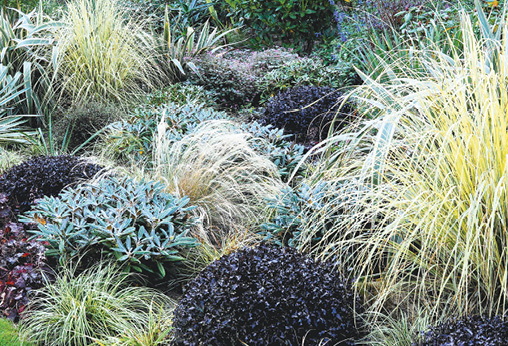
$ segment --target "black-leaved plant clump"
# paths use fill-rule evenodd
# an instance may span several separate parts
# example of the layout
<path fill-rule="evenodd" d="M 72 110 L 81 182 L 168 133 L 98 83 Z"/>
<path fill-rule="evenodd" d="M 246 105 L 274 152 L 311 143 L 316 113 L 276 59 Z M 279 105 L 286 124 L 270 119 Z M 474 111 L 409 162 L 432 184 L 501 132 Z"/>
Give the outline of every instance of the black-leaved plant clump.
<path fill-rule="evenodd" d="M 352 105 L 346 104 L 340 108 L 342 100 L 342 93 L 330 87 L 304 86 L 291 88 L 281 92 L 269 100 L 265 110 L 263 122 L 284 129 L 285 133 L 295 135 L 296 140 L 302 142 L 314 142 L 326 137 L 332 122 L 336 116 L 335 129 L 339 128 L 349 121 L 353 110 Z"/>
<path fill-rule="evenodd" d="M 317 262 L 289 248 L 281 248 L 262 245 L 256 248 L 247 248 L 221 258 L 210 265 L 189 284 L 174 314 L 174 346 L 198 345 L 300 345 L 305 338 L 305 345 L 316 345 L 323 341 L 331 345 L 353 345 L 355 339 L 361 336 L 360 323 L 356 316 L 362 311 L 361 304 L 351 290 L 350 282 L 343 278 L 330 264 Z"/>
<path fill-rule="evenodd" d="M 0 175 L 0 193 L 3 193 L 7 197 L 9 205 L 13 212 L 19 214 L 30 209 L 35 200 L 45 196 L 56 196 L 66 187 L 74 185 L 84 180 L 91 178 L 103 168 L 94 164 L 85 162 L 81 159 L 76 157 L 62 155 L 60 156 L 42 156 L 31 159 L 13 167 Z"/>
<path fill-rule="evenodd" d="M 422 333 L 422 340 L 414 344 L 420 346 L 504 346 L 508 345 L 508 322 L 498 316 L 491 318 L 480 316 L 469 316 L 465 318 L 457 320 L 449 320 L 435 327 L 431 327 L 429 331 Z"/>

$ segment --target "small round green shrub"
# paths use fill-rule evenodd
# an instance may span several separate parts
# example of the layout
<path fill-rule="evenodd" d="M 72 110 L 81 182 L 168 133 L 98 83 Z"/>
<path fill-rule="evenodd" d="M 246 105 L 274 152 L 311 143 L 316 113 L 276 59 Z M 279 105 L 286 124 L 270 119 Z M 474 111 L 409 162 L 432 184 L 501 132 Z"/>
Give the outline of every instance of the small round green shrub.
<path fill-rule="evenodd" d="M 14 212 L 19 213 L 29 210 L 36 200 L 44 196 L 57 196 L 65 187 L 72 186 L 87 179 L 91 178 L 100 171 L 102 167 L 85 161 L 77 157 L 62 155 L 60 156 L 42 156 L 30 159 L 19 164 L 4 172 L 0 177 L 0 192 L 6 195 L 10 207 Z"/>
<path fill-rule="evenodd" d="M 262 91 L 262 100 L 265 100 L 281 91 L 292 87 L 303 86 L 311 86 L 330 87 L 336 89 L 340 89 L 352 82 L 352 78 L 345 69 L 338 66 L 326 66 L 320 58 L 316 57 L 304 57 L 296 59 L 290 60 L 267 72 L 260 81 L 260 87 Z"/>
<path fill-rule="evenodd" d="M 508 345 L 508 323 L 502 318 L 498 316 L 491 318 L 483 316 L 468 316 L 461 319 L 451 319 L 431 328 L 426 332 L 422 332 L 422 340 L 416 343 L 417 346 L 446 346 L 450 345 L 479 346 L 503 346 Z"/>
<path fill-rule="evenodd" d="M 87 141 L 87 145 L 93 144 L 98 137 L 94 137 L 90 140 L 91 137 L 99 131 L 103 129 L 108 125 L 120 119 L 122 115 L 120 110 L 116 105 L 99 102 L 75 103 L 59 117 L 54 121 L 54 134 L 58 141 L 64 141 L 64 139 L 68 141 L 67 145 L 69 150 L 76 149 Z"/>
<path fill-rule="evenodd" d="M 206 90 L 213 99 L 217 107 L 222 110 L 237 111 L 244 107 L 257 104 L 260 92 L 259 85 L 259 76 L 256 71 L 252 69 L 250 65 L 241 60 L 233 59 L 220 55 L 207 54 L 196 57 L 192 61 L 197 68 L 196 72 L 189 73 L 188 82 L 195 85 L 201 86 Z"/>
<path fill-rule="evenodd" d="M 350 283 L 339 275 L 332 265 L 318 262 L 289 248 L 284 249 L 262 245 L 255 248 L 246 248 L 213 262 L 190 283 L 174 313 L 174 346 L 195 345 L 300 345 L 305 338 L 305 344 L 316 345 L 323 341 L 333 345 L 354 345 L 354 340 L 361 336 L 360 323 L 356 316 L 362 311 L 360 302 L 351 291 Z"/>

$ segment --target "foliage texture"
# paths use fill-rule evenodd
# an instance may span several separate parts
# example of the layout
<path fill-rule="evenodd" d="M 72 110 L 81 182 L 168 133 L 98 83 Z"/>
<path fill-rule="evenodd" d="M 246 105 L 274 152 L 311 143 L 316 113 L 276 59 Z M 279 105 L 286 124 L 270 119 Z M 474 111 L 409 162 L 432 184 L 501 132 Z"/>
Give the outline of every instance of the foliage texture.
<path fill-rule="evenodd" d="M 174 345 L 198 345 L 204 343 L 211 345 L 295 345 L 300 343 L 302 339 L 311 344 L 317 344 L 322 339 L 338 345 L 354 345 L 354 339 L 361 335 L 357 327 L 356 314 L 361 311 L 361 307 L 351 290 L 350 283 L 343 279 L 330 264 L 317 262 L 290 249 L 273 248 L 262 244 L 260 247 L 243 249 L 214 262 L 208 267 L 190 284 L 175 311 L 174 319 L 175 337 Z"/>
<path fill-rule="evenodd" d="M 76 157 L 62 155 L 60 156 L 42 156 L 31 159 L 13 167 L 5 172 L 0 176 L 0 191 L 6 195 L 9 205 L 14 211 L 19 213 L 29 210 L 36 200 L 44 196 L 56 196 L 64 188 L 91 178 L 103 168 L 92 163 L 88 163 Z"/>

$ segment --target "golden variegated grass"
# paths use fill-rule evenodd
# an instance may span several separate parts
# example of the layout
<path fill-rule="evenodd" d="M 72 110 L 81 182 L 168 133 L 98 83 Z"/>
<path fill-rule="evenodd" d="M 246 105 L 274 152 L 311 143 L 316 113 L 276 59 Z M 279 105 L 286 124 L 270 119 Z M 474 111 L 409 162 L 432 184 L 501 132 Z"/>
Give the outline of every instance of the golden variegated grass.
<path fill-rule="evenodd" d="M 58 46 L 58 54 L 55 55 L 57 68 L 54 80 L 57 89 L 61 94 L 72 99 L 103 101 L 128 101 L 132 98 L 151 86 L 160 76 L 154 64 L 155 46 L 154 40 L 142 23 L 134 21 L 120 6 L 115 0 L 73 0 L 68 5 L 62 20 L 65 24 L 62 29 L 57 32 Z"/>
<path fill-rule="evenodd" d="M 338 184 L 347 181 L 355 186 L 355 194 L 345 188 L 341 198 L 330 202 L 327 209 L 329 213 L 348 212 L 347 217 L 336 223 L 317 247 L 311 249 L 318 256 L 335 260 L 352 268 L 358 290 L 368 299 L 371 311 L 400 311 L 426 308 L 433 318 L 470 313 L 506 314 L 508 307 L 508 193 L 508 55 L 508 25 L 500 25 L 500 35 L 486 35 L 484 39 L 476 39 L 469 16 L 463 15 L 461 21 L 463 36 L 463 51 L 455 50 L 446 55 L 438 51 L 415 51 L 415 57 L 425 69 L 421 74 L 384 65 L 384 76 L 376 81 L 364 75 L 365 83 L 354 95 L 376 118 L 325 142 L 323 160 L 315 170 L 315 177 L 328 179 Z M 309 222 L 305 239 L 310 240 L 314 232 L 312 225 L 320 222 Z M 344 143 L 338 149 L 334 144 L 338 142 Z M 333 142 L 335 150 L 329 150 Z"/>

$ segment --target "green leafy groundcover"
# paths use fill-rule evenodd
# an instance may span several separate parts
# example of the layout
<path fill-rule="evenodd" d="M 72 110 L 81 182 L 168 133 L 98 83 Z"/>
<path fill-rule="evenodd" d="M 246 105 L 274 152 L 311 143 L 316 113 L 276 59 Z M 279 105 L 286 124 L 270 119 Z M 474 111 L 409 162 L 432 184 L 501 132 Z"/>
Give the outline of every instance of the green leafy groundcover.
<path fill-rule="evenodd" d="M 22 344 L 25 346 L 32 346 L 33 344 L 25 342 L 21 343 L 19 339 L 18 333 L 13 324 L 9 321 L 4 319 L 0 319 L 0 345 L 5 346 L 21 346 Z"/>

